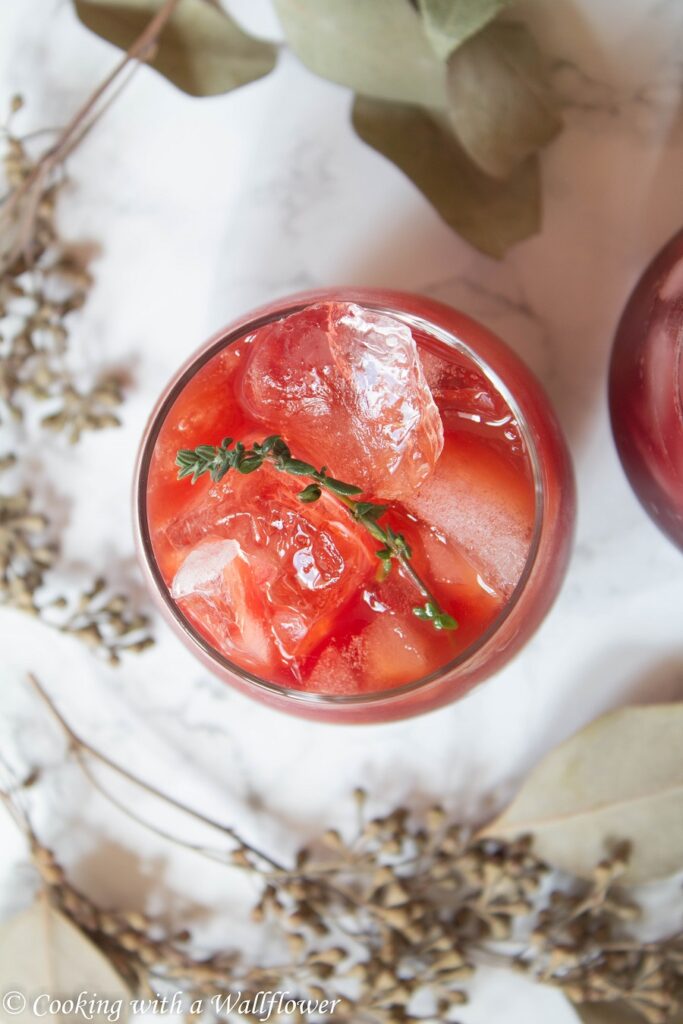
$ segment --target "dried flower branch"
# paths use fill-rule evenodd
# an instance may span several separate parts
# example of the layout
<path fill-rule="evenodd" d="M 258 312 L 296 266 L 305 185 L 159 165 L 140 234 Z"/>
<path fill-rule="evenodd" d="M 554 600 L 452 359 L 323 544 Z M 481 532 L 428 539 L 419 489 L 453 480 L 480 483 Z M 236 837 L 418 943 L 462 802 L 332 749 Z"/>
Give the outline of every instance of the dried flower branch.
<path fill-rule="evenodd" d="M 182 449 L 177 452 L 178 480 L 190 476 L 193 484 L 207 472 L 214 482 L 218 482 L 232 469 L 243 474 L 249 474 L 258 470 L 267 462 L 279 471 L 295 476 L 308 478 L 313 481 L 298 494 L 299 500 L 306 505 L 319 500 L 323 490 L 333 495 L 346 509 L 353 520 L 364 528 L 382 546 L 376 553 L 379 560 L 381 579 L 387 576 L 394 560 L 423 599 L 425 604 L 413 608 L 413 613 L 419 618 L 430 622 L 436 630 L 455 630 L 458 624 L 452 616 L 445 612 L 411 563 L 412 551 L 404 536 L 379 522 L 387 510 L 388 506 L 358 499 L 362 492 L 361 488 L 328 476 L 325 466 L 318 470 L 309 463 L 293 457 L 289 448 L 280 435 L 271 435 L 262 442 L 255 442 L 248 449 L 239 440 L 232 448 L 233 438 L 225 437 L 218 446 L 204 444 L 192 449 Z"/>
<path fill-rule="evenodd" d="M 0 603 L 39 617 L 46 623 L 78 639 L 111 664 L 118 664 L 122 653 L 140 653 L 154 643 L 149 631 L 149 618 L 131 609 L 130 601 L 125 595 L 114 593 L 103 578 L 97 579 L 91 587 L 73 597 L 60 596 L 53 600 L 42 599 L 39 593 L 46 583 L 47 573 L 56 566 L 60 548 L 51 538 L 48 518 L 34 509 L 31 493 L 25 488 L 13 493 L 0 495 Z"/>
<path fill-rule="evenodd" d="M 647 1024 L 666 1024 L 683 999 L 683 930 L 658 942 L 639 943 L 628 930 L 641 911 L 619 883 L 630 851 L 618 845 L 596 869 L 590 883 L 551 873 L 524 838 L 509 842 L 473 838 L 467 829 L 451 823 L 439 805 L 414 820 L 405 808 L 369 819 L 365 792 L 356 791 L 360 825 L 350 840 L 331 829 L 299 852 L 292 864 L 284 865 L 240 838 L 235 830 L 202 815 L 151 787 L 80 739 L 36 680 L 31 680 L 85 771 L 92 760 L 218 831 L 231 842 L 222 852 L 225 863 L 253 874 L 263 885 L 252 916 L 280 937 L 284 954 L 280 965 L 256 966 L 230 949 L 205 958 L 194 953 L 188 933 L 169 934 L 142 915 L 101 910 L 70 884 L 53 855 L 28 831 L 34 860 L 55 904 L 93 939 L 138 992 L 156 992 L 159 981 L 171 981 L 191 998 L 281 989 L 302 1000 L 341 999 L 334 1018 L 344 1024 L 410 1024 L 453 1021 L 467 994 L 464 987 L 479 963 L 497 963 L 557 987 L 574 1003 L 610 1002 L 638 1013 Z M 252 1019 L 236 1012 L 226 1019 Z M 185 840 L 159 833 L 187 847 Z"/>
<path fill-rule="evenodd" d="M 53 565 L 57 554 L 55 547 L 47 538 L 47 518 L 32 509 L 30 492 L 24 489 L 12 494 L 0 494 L 0 603 L 6 603 L 21 610 L 36 614 L 35 592 L 43 584 L 45 572 Z"/>
<path fill-rule="evenodd" d="M 12 122 L 24 104 L 20 96 L 13 97 L 4 131 L 4 170 L 8 190 L 0 204 L 0 399 L 11 419 L 22 420 L 26 397 L 53 404 L 40 422 L 49 430 L 65 433 L 73 444 L 87 431 L 120 425 L 115 410 L 123 399 L 121 381 L 111 373 L 83 388 L 67 361 L 70 318 L 85 303 L 92 281 L 81 252 L 63 239 L 56 224 L 56 202 L 65 180 L 62 164 L 106 109 L 127 70 L 148 58 L 179 0 L 166 0 L 122 59 L 41 155 L 34 159 L 29 150 L 29 139 L 17 135 Z M 36 615 L 82 641 L 115 664 L 124 650 L 140 652 L 152 643 L 146 617 L 132 612 L 124 595 L 111 594 L 103 579 L 74 599 L 61 596 L 47 605 L 36 596 L 57 556 L 57 546 L 49 538 L 48 518 L 33 509 L 29 491 L 23 489 L 0 495 L 0 602 Z M 0 458 L 0 469 L 12 464 L 12 455 Z"/>
<path fill-rule="evenodd" d="M 664 1024 L 679 1008 L 683 999 L 683 930 L 657 943 L 638 943 L 624 926 L 640 918 L 641 909 L 619 885 L 619 880 L 628 865 L 629 851 L 625 845 L 616 846 L 610 858 L 595 867 L 592 883 L 579 886 L 570 891 L 554 890 L 547 903 L 537 914 L 529 949 L 521 956 L 525 967 L 540 981 L 557 985 L 574 1003 L 607 1002 L 618 1003 L 636 1012 L 649 1024 Z"/>
<path fill-rule="evenodd" d="M 149 632 L 150 621 L 146 615 L 134 611 L 130 606 L 130 600 L 125 594 L 113 593 L 105 578 L 98 577 L 91 586 L 71 600 L 65 597 L 60 597 L 41 608 L 44 617 L 60 630 L 79 640 L 113 665 L 119 664 L 122 653 L 141 653 L 153 645 L 154 641 Z M 50 608 L 65 612 L 55 619 L 45 614 Z"/>
<path fill-rule="evenodd" d="M 50 403 L 56 407 L 42 418 L 42 424 L 54 431 L 64 431 L 72 443 L 79 440 L 83 431 L 120 425 L 114 410 L 122 401 L 121 381 L 110 373 L 89 387 L 81 387 L 67 361 L 69 336 L 72 314 L 84 306 L 92 281 L 85 259 L 79 249 L 62 239 L 56 224 L 56 203 L 64 182 L 63 176 L 45 190 L 33 212 L 30 237 L 30 256 L 22 255 L 7 260 L 0 275 L 0 400 L 13 420 L 23 419 L 23 397 Z M 39 164 L 30 158 L 26 142 L 13 133 L 9 122 L 6 128 L 4 166 L 10 191 L 5 204 L 21 191 Z M 18 98 L 13 106 L 14 113 L 20 106 Z"/>

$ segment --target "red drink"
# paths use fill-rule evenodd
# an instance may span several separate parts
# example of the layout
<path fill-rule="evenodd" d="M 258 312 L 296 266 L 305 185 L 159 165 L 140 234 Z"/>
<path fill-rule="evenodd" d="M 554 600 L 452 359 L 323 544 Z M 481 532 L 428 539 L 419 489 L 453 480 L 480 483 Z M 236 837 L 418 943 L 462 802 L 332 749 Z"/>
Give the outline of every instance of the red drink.
<path fill-rule="evenodd" d="M 658 254 L 635 287 L 619 323 L 613 350 L 610 377 L 610 406 L 613 430 L 621 460 L 630 482 L 645 509 L 658 525 L 679 547 L 683 548 L 683 234 L 681 230 Z"/>
<path fill-rule="evenodd" d="M 570 461 L 556 421 L 537 382 L 513 353 L 483 327 L 440 303 L 401 293 L 352 289 L 293 297 L 261 311 L 216 336 L 179 374 L 160 401 L 143 443 L 136 484 L 140 550 L 165 612 L 189 644 L 218 675 L 247 692 L 285 710 L 332 721 L 381 721 L 414 714 L 454 700 L 506 662 L 526 641 L 551 605 L 565 572 L 574 520 L 574 489 Z M 381 502 L 387 508 L 378 521 L 409 544 L 410 565 L 458 629 L 439 629 L 414 613 L 425 601 L 399 563 L 382 579 L 377 540 L 360 525 L 338 494 L 325 492 L 308 505 L 298 497 L 310 480 L 279 471 L 271 461 L 244 475 L 233 470 L 220 479 L 178 480 L 177 450 L 219 444 L 226 435 L 249 446 L 275 433 L 283 436 L 293 457 L 363 489 L 359 501 Z"/>

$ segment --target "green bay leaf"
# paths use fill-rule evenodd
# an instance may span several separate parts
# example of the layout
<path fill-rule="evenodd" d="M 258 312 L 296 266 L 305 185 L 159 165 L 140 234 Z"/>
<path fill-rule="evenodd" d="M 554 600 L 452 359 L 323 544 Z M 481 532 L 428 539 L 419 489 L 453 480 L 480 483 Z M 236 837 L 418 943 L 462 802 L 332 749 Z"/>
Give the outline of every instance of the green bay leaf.
<path fill-rule="evenodd" d="M 447 60 L 456 48 L 482 29 L 502 10 L 509 4 L 510 0 L 417 0 L 422 17 L 426 34 L 437 56 L 443 60 Z"/>
<path fill-rule="evenodd" d="M 500 259 L 510 246 L 536 232 L 540 223 L 540 185 L 538 163 L 531 157 L 505 182 L 498 181 L 481 172 L 465 154 L 444 114 L 415 106 L 356 97 L 352 115 L 354 129 L 361 139 L 390 160 L 405 173 L 432 204 L 447 223 L 478 249 Z"/>
<path fill-rule="evenodd" d="M 273 45 L 250 36 L 223 10 L 203 0 L 181 0 L 162 33 L 156 54 L 148 63 L 182 90 L 194 96 L 204 96 L 224 93 L 262 77 L 272 70 L 276 61 L 277 50 Z M 102 38 L 125 50 L 133 43 L 162 5 L 162 0 L 74 0 L 77 15 L 83 24 Z"/>
<path fill-rule="evenodd" d="M 486 173 L 504 179 L 526 158 L 551 140 L 562 127 L 554 96 L 548 84 L 542 55 L 527 27 L 518 23 L 495 21 L 469 39 L 453 53 L 448 62 L 448 89 L 450 114 L 455 131 L 468 154 Z"/>
<path fill-rule="evenodd" d="M 624 882 L 641 883 L 672 875 L 683 868 L 683 703 L 619 709 L 597 720 L 552 751 L 535 768 L 507 810 L 483 830 L 483 836 L 506 838 L 531 833 L 535 851 L 550 864 L 579 876 L 590 877 L 596 864 L 603 859 L 610 844 L 624 840 L 633 846 Z"/>
<path fill-rule="evenodd" d="M 409 0 L 274 0 L 289 45 L 306 66 L 319 75 L 352 88 L 357 93 L 378 98 L 446 107 L 446 67 L 434 53 L 426 37 L 419 15 Z"/>

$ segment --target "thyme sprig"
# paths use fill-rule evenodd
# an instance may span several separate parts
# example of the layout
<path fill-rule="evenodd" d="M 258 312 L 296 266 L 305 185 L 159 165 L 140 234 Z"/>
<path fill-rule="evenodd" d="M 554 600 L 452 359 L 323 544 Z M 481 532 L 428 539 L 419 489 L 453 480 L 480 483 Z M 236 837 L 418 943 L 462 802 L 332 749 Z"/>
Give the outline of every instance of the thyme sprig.
<path fill-rule="evenodd" d="M 403 534 L 395 532 L 389 525 L 382 525 L 379 521 L 388 510 L 388 506 L 358 499 L 362 492 L 361 488 L 330 476 L 325 465 L 320 469 L 305 461 L 292 457 L 291 450 L 280 435 L 272 435 L 248 448 L 240 441 L 233 443 L 233 438 L 225 437 L 218 446 L 201 444 L 194 449 L 182 449 L 177 452 L 178 479 L 190 476 L 193 484 L 207 472 L 214 482 L 219 482 L 232 468 L 243 474 L 254 472 L 268 462 L 278 470 L 294 476 L 307 477 L 313 480 L 297 496 L 302 503 L 309 504 L 319 500 L 324 490 L 333 495 L 345 506 L 351 517 L 383 545 L 375 552 L 380 561 L 380 579 L 386 578 L 395 560 L 423 598 L 424 603 L 413 608 L 415 616 L 430 623 L 437 630 L 456 630 L 458 622 L 441 608 L 437 600 L 411 564 L 412 551 Z"/>

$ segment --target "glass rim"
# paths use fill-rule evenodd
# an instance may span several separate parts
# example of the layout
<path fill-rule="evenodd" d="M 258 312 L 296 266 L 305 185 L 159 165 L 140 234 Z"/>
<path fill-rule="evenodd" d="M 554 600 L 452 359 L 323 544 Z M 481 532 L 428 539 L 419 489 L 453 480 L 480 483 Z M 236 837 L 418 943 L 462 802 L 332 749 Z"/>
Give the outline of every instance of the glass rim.
<path fill-rule="evenodd" d="M 324 301 L 320 293 L 312 298 L 279 305 L 265 313 L 218 332 L 187 361 L 177 376 L 173 377 L 161 395 L 145 431 L 138 455 L 134 483 L 134 519 L 140 551 L 166 613 L 192 644 L 210 661 L 258 691 L 265 690 L 279 699 L 313 707 L 351 707 L 393 702 L 419 690 L 428 689 L 467 664 L 493 639 L 518 605 L 537 561 L 543 529 L 545 489 L 538 448 L 523 411 L 504 381 L 481 356 L 453 332 L 419 315 L 364 298 L 352 299 L 355 305 L 390 315 L 467 357 L 486 377 L 503 397 L 513 414 L 524 443 L 534 485 L 534 525 L 524 568 L 511 594 L 497 615 L 482 633 L 453 659 L 428 674 L 401 686 L 352 694 L 333 694 L 300 690 L 269 681 L 235 663 L 216 649 L 189 621 L 173 599 L 158 566 L 151 539 L 147 514 L 147 488 L 150 464 L 159 433 L 168 414 L 188 383 L 203 366 L 217 354 L 259 328 Z"/>
<path fill-rule="evenodd" d="M 678 332 L 674 362 L 674 393 L 675 405 L 680 425 L 683 427 L 683 322 Z"/>

